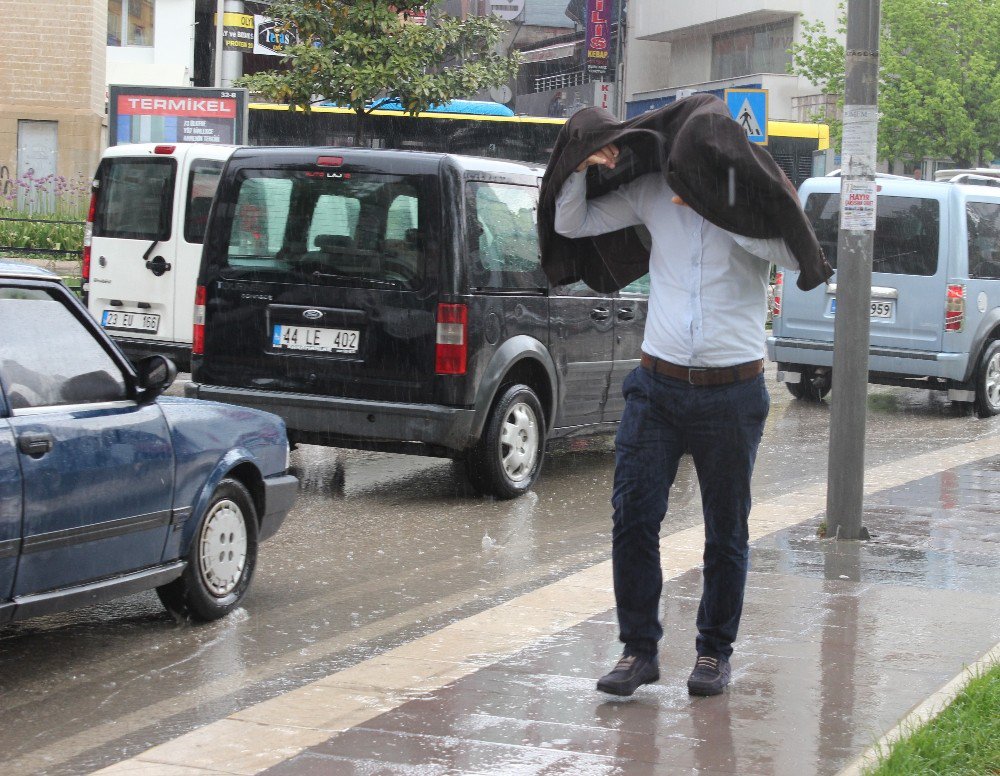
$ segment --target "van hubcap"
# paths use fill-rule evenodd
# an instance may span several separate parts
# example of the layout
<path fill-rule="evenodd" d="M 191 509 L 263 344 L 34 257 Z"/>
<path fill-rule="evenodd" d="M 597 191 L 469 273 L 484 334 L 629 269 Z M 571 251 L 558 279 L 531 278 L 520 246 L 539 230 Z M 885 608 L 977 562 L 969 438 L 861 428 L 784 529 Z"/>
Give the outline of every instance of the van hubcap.
<path fill-rule="evenodd" d="M 1000 352 L 996 352 L 986 365 L 984 384 L 986 398 L 991 407 L 996 408 L 1000 407 Z"/>
<path fill-rule="evenodd" d="M 222 597 L 229 594 L 237 586 L 245 566 L 247 554 L 247 537 L 243 514 L 239 506 L 230 500 L 224 499 L 215 504 L 203 524 L 200 540 L 200 567 L 202 579 L 207 589 L 216 597 Z"/>
<path fill-rule="evenodd" d="M 533 470 L 538 451 L 539 440 L 537 420 L 533 409 L 525 403 L 517 403 L 511 407 L 504 421 L 500 441 L 500 450 L 503 468 L 510 481 L 519 482 L 530 476 Z"/>

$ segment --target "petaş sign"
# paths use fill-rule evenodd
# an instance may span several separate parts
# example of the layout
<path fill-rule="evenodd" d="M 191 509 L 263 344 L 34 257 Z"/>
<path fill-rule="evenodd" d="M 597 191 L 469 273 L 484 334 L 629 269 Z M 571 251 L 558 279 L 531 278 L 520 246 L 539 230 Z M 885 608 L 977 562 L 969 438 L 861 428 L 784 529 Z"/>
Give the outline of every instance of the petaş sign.
<path fill-rule="evenodd" d="M 586 36 L 584 50 L 586 72 L 593 76 L 605 76 L 609 70 L 611 42 L 611 24 L 614 12 L 614 6 L 615 0 L 587 0 Z"/>

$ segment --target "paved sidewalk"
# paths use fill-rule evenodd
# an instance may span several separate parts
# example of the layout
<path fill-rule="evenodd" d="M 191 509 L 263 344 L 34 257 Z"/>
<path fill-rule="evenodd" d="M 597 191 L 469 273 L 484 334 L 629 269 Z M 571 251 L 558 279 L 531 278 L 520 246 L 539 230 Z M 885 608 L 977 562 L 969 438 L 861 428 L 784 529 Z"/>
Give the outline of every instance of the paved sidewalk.
<path fill-rule="evenodd" d="M 808 489 L 755 506 L 752 563 L 741 635 L 735 649 L 733 684 L 722 697 L 690 698 L 684 682 L 694 660 L 694 623 L 700 588 L 698 531 L 665 538 L 664 639 L 661 649 L 661 680 L 622 700 L 595 691 L 595 679 L 619 657 L 608 563 L 467 620 L 386 655 L 270 701 L 101 772 L 154 774 L 265 773 L 275 776 L 409 774 L 567 774 L 791 776 L 837 774 L 914 708 L 1000 642 L 1000 459 L 994 439 L 872 470 L 864 520 L 874 539 L 860 544 L 816 538 L 823 489 Z M 227 751 L 229 733 L 245 742 Z M 544 611 L 550 623 L 531 617 Z"/>

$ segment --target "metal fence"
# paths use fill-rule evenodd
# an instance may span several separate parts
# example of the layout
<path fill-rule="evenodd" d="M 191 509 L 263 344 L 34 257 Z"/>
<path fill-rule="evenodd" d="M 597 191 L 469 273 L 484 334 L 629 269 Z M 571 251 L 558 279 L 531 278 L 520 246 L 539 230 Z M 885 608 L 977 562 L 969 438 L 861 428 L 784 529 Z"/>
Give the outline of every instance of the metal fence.
<path fill-rule="evenodd" d="M 566 89 L 592 82 L 594 78 L 590 76 L 582 70 L 575 70 L 567 72 L 535 78 L 534 89 L 535 93 L 545 92 Z"/>

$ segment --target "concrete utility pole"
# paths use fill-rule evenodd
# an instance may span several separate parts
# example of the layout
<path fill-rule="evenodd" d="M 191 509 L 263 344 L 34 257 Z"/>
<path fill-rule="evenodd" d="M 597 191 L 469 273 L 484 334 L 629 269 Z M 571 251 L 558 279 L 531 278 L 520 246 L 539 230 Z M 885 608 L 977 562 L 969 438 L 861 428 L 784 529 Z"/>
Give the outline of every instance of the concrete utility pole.
<path fill-rule="evenodd" d="M 848 0 L 846 55 L 846 80 L 842 152 L 841 214 L 837 261 L 837 285 L 832 379 L 831 424 L 828 466 L 827 523 L 829 536 L 849 540 L 869 538 L 867 529 L 862 526 L 866 408 L 870 326 L 871 282 L 876 199 L 877 93 L 879 58 L 880 0 Z"/>
<path fill-rule="evenodd" d="M 216 22 L 215 35 L 214 66 L 214 86 L 221 89 L 222 83 L 222 70 L 224 39 L 223 35 L 224 17 L 224 0 L 217 0 L 216 5 L 215 24 Z"/>

